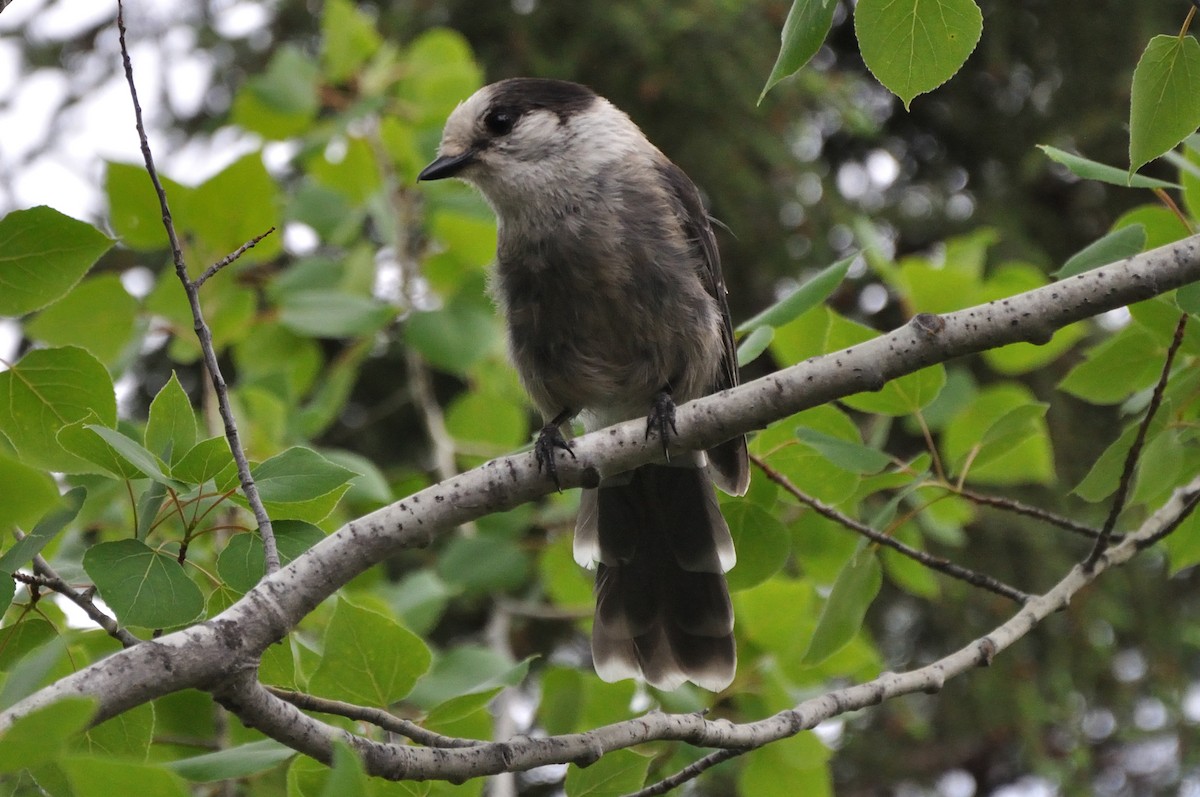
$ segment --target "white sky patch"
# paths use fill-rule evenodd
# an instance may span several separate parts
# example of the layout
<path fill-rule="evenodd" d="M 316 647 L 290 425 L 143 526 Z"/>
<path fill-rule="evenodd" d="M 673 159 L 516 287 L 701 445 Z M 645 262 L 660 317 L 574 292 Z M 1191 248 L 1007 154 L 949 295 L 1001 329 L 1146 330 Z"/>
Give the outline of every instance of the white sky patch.
<path fill-rule="evenodd" d="M 1097 319 L 1100 326 L 1105 330 L 1114 332 L 1121 329 L 1130 323 L 1131 319 L 1130 311 L 1125 307 L 1120 307 L 1102 314 Z"/>
<path fill-rule="evenodd" d="M 885 189 L 893 184 L 900 175 L 900 164 L 890 152 L 878 148 L 869 154 L 866 161 L 866 169 L 872 184 L 878 189 Z"/>
<path fill-rule="evenodd" d="M 68 599 L 60 595 L 54 595 L 53 599 L 55 603 L 62 611 L 65 616 L 67 627 L 74 629 L 89 630 L 97 628 L 95 622 L 89 618 L 84 610 Z M 97 595 L 93 595 L 92 600 L 98 609 L 112 617 L 114 614 L 108 606 Z"/>
<path fill-rule="evenodd" d="M 15 360 L 19 344 L 21 340 L 21 328 L 17 319 L 11 318 L 0 318 L 0 372 L 8 369 L 8 364 Z"/>
<path fill-rule="evenodd" d="M 69 90 L 66 78 L 61 71 L 52 69 L 39 69 L 21 78 L 4 111 L 0 113 L 0 130 L 11 131 L 0 137 L 0 164 L 9 163 L 14 164 L 29 156 L 45 143 L 50 133 L 54 114 L 68 98 Z"/>
<path fill-rule="evenodd" d="M 221 36 L 232 39 L 249 37 L 260 31 L 270 18 L 269 11 L 264 3 L 236 2 L 216 2 L 213 9 L 214 15 L 214 27 Z"/>
<path fill-rule="evenodd" d="M 114 19 L 115 15 L 115 4 L 92 2 L 78 2 L 78 0 L 61 0 L 51 4 L 30 20 L 27 30 L 31 39 L 35 41 L 64 41 L 75 37 L 97 26 Z"/>

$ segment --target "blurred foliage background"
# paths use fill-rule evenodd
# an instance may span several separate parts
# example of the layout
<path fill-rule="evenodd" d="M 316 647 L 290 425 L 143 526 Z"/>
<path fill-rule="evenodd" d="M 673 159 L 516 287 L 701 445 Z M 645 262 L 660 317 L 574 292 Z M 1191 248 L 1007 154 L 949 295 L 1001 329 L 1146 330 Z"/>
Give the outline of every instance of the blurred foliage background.
<path fill-rule="evenodd" d="M 861 65 L 847 4 L 840 5 L 829 41 L 810 65 L 755 104 L 773 62 L 788 3 L 770 0 L 479 3 L 475 0 L 335 4 L 280 2 L 129 8 L 135 42 L 160 38 L 168 47 L 138 64 L 167 169 L 193 265 L 211 262 L 280 218 L 292 225 L 257 249 L 206 296 L 254 451 L 265 457 L 300 435 L 368 473 L 333 517 L 345 519 L 444 475 L 525 444 L 532 419 L 502 355 L 481 269 L 495 245 L 488 211 L 461 186 L 411 187 L 450 109 L 478 84 L 519 74 L 586 82 L 626 111 L 698 184 L 728 232 L 720 240 L 736 323 L 753 315 L 838 258 L 869 247 L 830 301 L 838 319 L 812 316 L 747 368 L 748 378 L 823 349 L 804 331 L 852 321 L 886 331 L 920 310 L 947 310 L 1031 286 L 1128 215 L 1146 225 L 1151 243 L 1169 239 L 1172 221 L 1148 194 L 1075 179 L 1034 148 L 1047 143 L 1117 166 L 1126 163 L 1129 75 L 1150 36 L 1177 31 L 1187 4 L 1019 0 L 983 1 L 984 38 L 960 74 L 906 112 Z M 1194 567 L 1166 579 L 1164 555 L 1152 552 L 1114 573 L 986 670 L 954 681 L 939 695 L 904 698 L 824 728 L 834 792 L 841 795 L 1200 794 L 1200 611 Z M 410 627 L 447 652 L 501 637 L 514 661 L 540 654 L 541 727 L 553 732 L 619 718 L 641 699 L 630 686 L 581 682 L 582 639 L 576 620 L 589 613 L 589 586 L 567 553 L 572 497 L 515 510 L 431 550 L 404 554 L 368 583 Z M 920 665 L 989 629 L 1010 611 L 1002 601 L 885 561 L 887 579 L 866 620 L 871 632 L 816 670 L 775 672 L 768 660 L 788 650 L 761 631 L 784 604 L 799 618 L 780 634 L 810 634 L 817 604 L 854 546 L 844 533 L 778 510 L 772 491 L 730 520 L 737 530 L 775 522 L 805 587 L 748 576 L 738 603 L 744 650 L 742 694 L 721 709 L 741 717 L 776 709 L 834 679 Z M 1001 410 L 1036 399 L 1052 402 L 1034 446 L 983 481 L 999 492 L 1093 523 L 1105 508 L 1069 494 L 1129 420 L 1121 402 L 1146 386 L 1132 383 L 1114 401 L 1086 401 L 1089 389 L 1055 390 L 1092 343 L 1129 320 L 1114 318 L 1069 332 L 1050 358 L 1016 367 L 981 358 L 952 365 L 938 403 L 924 407 L 941 445 L 968 404 L 985 396 Z M 1031 591 L 1046 587 L 1087 550 L 1086 543 L 1015 516 L 943 502 L 944 513 L 904 532 L 914 541 Z M 20 202 L 19 176 L 70 138 L 73 116 L 115 72 L 110 18 L 80 24 L 67 37 L 39 33 L 36 12 L 0 36 L 23 76 L 60 69 L 70 79 L 43 141 L 0 160 L 0 202 Z M 162 246 L 138 167 L 108 166 L 93 213 L 129 244 L 106 255 L 101 271 L 162 273 Z M 118 349 L 105 364 L 130 366 L 124 412 L 139 418 L 174 368 L 197 404 L 205 404 L 194 344 L 183 335 L 135 359 Z M 910 420 L 885 421 L 854 405 L 809 416 L 813 428 L 843 432 L 909 460 L 926 448 L 920 427 Z M 773 759 L 743 771 L 719 769 L 696 793 L 718 794 L 783 777 L 794 786 L 806 778 Z M 837 470 L 809 458 L 810 490 L 868 506 L 871 490 L 836 486 Z M 144 298 L 145 309 L 184 332 L 190 325 L 165 279 Z M 200 62 L 204 89 L 187 103 L 171 88 L 173 59 Z M 225 161 L 221 186 L 191 179 L 210 160 Z M 823 763 L 825 752 L 781 747 L 778 758 Z M 664 697 L 667 709 L 696 709 L 699 696 Z M 521 793 L 552 793 L 555 786 L 526 779 Z M 662 751 L 664 772 L 689 754 Z M 217 217 L 213 197 L 239 197 Z M 0 100 L 15 109 L 15 83 Z"/>

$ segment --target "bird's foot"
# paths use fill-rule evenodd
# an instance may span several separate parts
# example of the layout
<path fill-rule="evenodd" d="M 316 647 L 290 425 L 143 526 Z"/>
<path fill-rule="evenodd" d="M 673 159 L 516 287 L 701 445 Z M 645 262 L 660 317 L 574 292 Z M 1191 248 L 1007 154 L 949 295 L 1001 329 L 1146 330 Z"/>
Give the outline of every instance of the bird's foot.
<path fill-rule="evenodd" d="M 572 449 L 570 441 L 565 439 L 558 424 L 552 422 L 545 425 L 540 432 L 534 446 L 534 450 L 539 471 L 545 471 L 555 484 L 557 489 L 561 492 L 561 485 L 557 472 L 555 453 L 555 449 L 560 449 L 567 452 L 575 460 L 575 455 Z"/>
<path fill-rule="evenodd" d="M 668 452 L 669 438 L 668 430 L 678 436 L 678 432 L 675 422 L 675 404 L 669 392 L 664 390 L 656 394 L 653 400 L 651 410 L 647 418 L 645 439 L 649 439 L 652 432 L 656 432 L 660 440 L 665 458 L 669 461 L 670 457 Z"/>

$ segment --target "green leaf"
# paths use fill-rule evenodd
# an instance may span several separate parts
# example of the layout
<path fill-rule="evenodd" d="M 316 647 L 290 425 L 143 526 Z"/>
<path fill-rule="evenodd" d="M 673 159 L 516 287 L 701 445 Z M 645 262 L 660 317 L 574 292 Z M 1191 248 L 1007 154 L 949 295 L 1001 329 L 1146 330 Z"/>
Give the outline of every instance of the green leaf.
<path fill-rule="evenodd" d="M 992 423 L 976 445 L 961 455 L 951 466 L 951 472 L 959 473 L 969 458 L 972 468 L 981 467 L 1005 455 L 1030 438 L 1038 434 L 1045 429 L 1044 418 L 1050 405 L 1042 402 L 1035 402 L 1028 404 L 1021 404 L 1014 407 Z"/>
<path fill-rule="evenodd" d="M 190 484 L 202 484 L 213 479 L 223 471 L 234 468 L 235 464 L 226 439 L 221 435 L 197 443 L 181 457 L 172 469 L 171 474 L 174 478 Z"/>
<path fill-rule="evenodd" d="M 397 88 L 400 99 L 410 104 L 413 124 L 434 126 L 439 129 L 458 103 L 482 85 L 481 69 L 475 61 L 471 47 L 461 33 L 447 28 L 433 28 L 422 33 L 411 43 L 406 54 L 406 67 Z"/>
<path fill-rule="evenodd" d="M 779 54 L 766 83 L 758 99 L 760 104 L 768 91 L 785 78 L 799 71 L 819 49 L 829 31 L 837 4 L 834 0 L 794 0 L 783 27 Z"/>
<path fill-rule="evenodd" d="M 858 634 L 867 610 L 879 591 L 882 581 L 880 565 L 875 553 L 860 545 L 860 550 L 847 562 L 838 576 L 818 618 L 816 628 L 801 661 L 807 665 L 817 665 L 845 646 Z"/>
<path fill-rule="evenodd" d="M 859 483 L 858 475 L 837 466 L 813 448 L 798 441 L 795 428 L 800 425 L 824 431 L 839 436 L 858 436 L 852 421 L 836 407 L 826 405 L 802 412 L 774 424 L 756 435 L 750 444 L 754 453 L 764 457 L 771 466 L 782 473 L 799 489 L 827 503 L 837 504 L 852 496 Z"/>
<path fill-rule="evenodd" d="M 195 413 L 188 397 L 174 372 L 151 402 L 145 434 L 145 446 L 150 452 L 173 464 L 178 463 L 196 444 L 197 431 Z"/>
<path fill-rule="evenodd" d="M 456 442 L 482 444 L 485 452 L 505 453 L 525 443 L 528 438 L 528 416 L 523 406 L 518 405 L 504 397 L 479 391 L 469 391 L 455 398 L 446 411 L 446 427 Z"/>
<path fill-rule="evenodd" d="M 318 86 L 318 67 L 310 56 L 294 45 L 284 44 L 273 53 L 265 73 L 247 78 L 234 99 L 232 117 L 235 124 L 270 139 L 282 139 L 303 134 L 309 129 L 319 109 Z"/>
<path fill-rule="evenodd" d="M 0 483 L 5 487 L 0 492 L 0 528 L 27 528 L 46 511 L 59 502 L 59 491 L 53 479 L 47 471 L 29 466 L 0 451 Z"/>
<path fill-rule="evenodd" d="M 404 329 L 405 342 L 413 347 L 433 366 L 450 373 L 463 374 L 473 365 L 491 353 L 499 350 L 503 336 L 499 334 L 495 314 L 477 304 L 466 301 L 457 301 L 440 310 L 412 313 Z"/>
<path fill-rule="evenodd" d="M 745 765 L 738 777 L 739 794 L 760 797 L 793 797 L 800 794 L 806 797 L 831 797 L 834 793 L 831 774 L 827 762 L 832 753 L 814 733 L 806 731 L 789 738 L 779 740 L 749 753 Z"/>
<path fill-rule="evenodd" d="M 770 326 L 762 326 L 756 328 L 742 340 L 737 349 L 737 362 L 739 367 L 744 367 L 754 361 L 768 348 L 775 336 L 775 329 Z"/>
<path fill-rule="evenodd" d="M 30 209 L 15 211 L 0 219 L 0 316 L 20 316 L 46 306 L 62 298 L 112 245 L 113 241 L 89 224 L 68 217 L 49 207 L 41 206 Z"/>
<path fill-rule="evenodd" d="M 1134 323 L 1087 352 L 1085 360 L 1073 368 L 1058 385 L 1058 389 L 1091 403 L 1103 405 L 1120 403 L 1133 394 L 1154 384 L 1161 372 L 1162 364 L 1162 348 L 1154 335 Z"/>
<path fill-rule="evenodd" d="M 1192 35 L 1178 36 L 1157 35 L 1151 39 L 1135 69 L 1131 89 L 1130 136 L 1130 173 L 1176 146 L 1200 126 L 1200 44 Z"/>
<path fill-rule="evenodd" d="M 183 625 L 197 619 L 204 610 L 204 599 L 198 587 L 187 576 L 176 558 L 156 551 L 139 541 L 127 539 L 100 543 L 89 548 L 83 558 L 83 567 L 96 586 L 102 598 L 113 610 L 121 624 L 149 628 L 168 628 Z"/>
<path fill-rule="evenodd" d="M 1182 155 L 1176 156 L 1182 161 L 1180 170 L 1184 204 L 1192 218 L 1200 217 L 1200 136 L 1193 136 L 1189 140 Z"/>
<path fill-rule="evenodd" d="M 1054 276 L 1061 280 L 1101 266 L 1108 265 L 1140 253 L 1146 242 L 1146 228 L 1139 224 L 1114 230 L 1089 245 L 1069 258 L 1060 269 L 1054 272 Z"/>
<path fill-rule="evenodd" d="M 1137 433 L 1137 423 L 1126 426 L 1121 434 L 1096 460 L 1087 474 L 1071 492 L 1088 502 L 1095 503 L 1105 500 L 1117 489 L 1128 452 Z M 1164 413 L 1160 413 L 1151 425 L 1150 433 L 1157 433 L 1162 427 Z"/>
<path fill-rule="evenodd" d="M 975 48 L 982 31 L 982 13 L 972 0 L 860 0 L 855 9 L 855 28 L 864 62 L 873 75 L 887 88 L 899 97 L 907 109 L 917 95 L 928 92 L 945 82 L 957 72 Z"/>
<path fill-rule="evenodd" d="M 171 771 L 193 782 L 210 782 L 227 779 L 248 777 L 271 769 L 296 755 L 296 751 L 274 740 L 267 739 L 239 745 L 214 752 L 168 762 L 163 765 Z"/>
<path fill-rule="evenodd" d="M 297 446 L 288 449 L 252 468 L 252 473 L 263 501 L 278 504 L 302 502 L 327 494 L 348 483 L 357 473 L 330 461 L 310 448 Z"/>
<path fill-rule="evenodd" d="M 897 551 L 890 548 L 881 548 L 881 562 L 888 577 L 895 585 L 912 595 L 930 600 L 936 600 L 940 594 L 940 586 L 934 572 L 924 564 L 901 554 Z M 898 541 L 918 550 L 923 550 L 923 540 L 915 524 L 909 523 L 904 525 L 893 535 Z"/>
<path fill-rule="evenodd" d="M 966 463 L 972 452 L 991 433 L 988 444 L 994 448 L 983 463 L 975 462 L 970 467 L 970 481 L 983 484 L 1045 483 L 1053 477 L 1053 459 L 1044 414 L 1045 408 L 1037 403 L 1029 390 L 1016 382 L 1004 382 L 982 389 L 971 403 L 956 415 L 947 426 L 942 439 L 945 462 Z M 1010 441 L 1004 439 L 1005 430 L 1019 431 L 1020 440 Z"/>
<path fill-rule="evenodd" d="M 879 450 L 854 441 L 848 440 L 813 429 L 800 426 L 795 432 L 800 441 L 813 448 L 839 467 L 852 472 L 864 474 L 877 473 L 892 464 L 891 457 Z"/>
<path fill-rule="evenodd" d="M 162 462 L 138 443 L 117 430 L 95 424 L 91 424 L 84 427 L 98 435 L 141 474 L 167 486 L 180 487 L 179 483 L 167 476 Z"/>
<path fill-rule="evenodd" d="M 93 416 L 102 424 L 113 425 L 116 421 L 116 399 L 111 379 L 105 367 L 85 350 L 74 347 L 32 350 L 8 370 L 0 373 L 0 432 L 7 436 L 22 461 L 29 465 L 69 473 L 87 472 L 91 470 L 87 462 L 64 449 L 57 439 L 57 433 L 64 427 Z"/>
<path fill-rule="evenodd" d="M 184 231 L 195 236 L 196 255 L 193 259 L 203 267 L 224 257 L 280 223 L 276 183 L 266 170 L 260 153 L 252 152 L 240 158 L 187 194 L 182 202 L 176 202 L 176 224 Z M 260 262 L 279 254 L 282 236 L 272 234 L 241 256 L 239 264 Z M 214 335 L 219 341 L 225 337 L 217 332 L 223 323 L 208 301 L 205 306 Z M 211 298 L 214 292 L 211 283 L 205 287 L 206 297 Z M 248 292 L 238 287 L 236 294 L 244 297 Z"/>
<path fill-rule="evenodd" d="M 118 277 L 112 273 L 86 279 L 59 300 L 44 310 L 24 327 L 31 337 L 51 345 L 76 345 L 89 351 L 105 364 L 113 365 L 125 351 L 133 335 L 139 302 L 126 291 Z"/>
<path fill-rule="evenodd" d="M 321 797 L 365 797 L 368 793 L 368 785 L 362 763 L 350 747 L 340 739 L 336 739 L 333 748 L 333 764 L 321 793 Z"/>
<path fill-rule="evenodd" d="M 846 405 L 865 412 L 896 416 L 908 415 L 917 412 L 934 401 L 946 383 L 946 370 L 941 363 L 889 381 L 880 391 L 859 393 L 843 399 Z"/>
<path fill-rule="evenodd" d="M 324 653 L 309 685 L 310 691 L 323 696 L 371 706 L 387 706 L 408 694 L 419 677 L 428 670 L 431 659 L 430 651 L 421 639 L 385 615 L 356 605 L 340 597 L 324 634 Z"/>
<path fill-rule="evenodd" d="M 1134 207 L 1121 214 L 1113 223 L 1111 229 L 1115 230 L 1133 226 L 1141 226 L 1145 231 L 1146 239 L 1142 251 L 1146 251 L 1178 241 L 1190 234 L 1190 230 L 1184 225 L 1178 215 L 1155 200 L 1151 203 L 1144 203 Z"/>
<path fill-rule="evenodd" d="M 262 539 L 258 533 L 242 533 L 234 535 L 218 557 L 217 570 L 220 577 L 231 589 L 243 593 L 254 587 L 265 573 L 265 560 Z M 286 565 L 326 537 L 320 528 L 306 522 L 294 520 L 275 520 L 272 525 L 281 562 Z"/>
<path fill-rule="evenodd" d="M 1188 447 L 1177 429 L 1169 427 L 1156 434 L 1148 435 L 1138 463 L 1134 486 L 1129 499 L 1129 504 L 1161 504 L 1181 482 Z"/>
<path fill-rule="evenodd" d="M 144 167 L 139 165 L 110 162 L 106 166 L 105 188 L 109 209 L 109 222 L 119 238 L 129 247 L 140 250 L 154 250 L 167 248 L 168 240 L 162 220 L 162 211 L 151 181 Z M 184 198 L 192 189 L 179 184 L 160 174 L 160 180 L 172 205 Z"/>
<path fill-rule="evenodd" d="M 12 663 L 7 662 L 3 668 L 7 676 L 0 691 L 0 709 L 5 710 L 32 694 L 51 679 L 51 674 L 67 652 L 67 638 L 63 636 L 50 636 L 46 642 L 46 636 L 53 633 L 48 624 L 40 621 L 23 621 L 14 627 L 6 628 L 4 654 Z M 20 635 L 14 637 L 14 632 Z"/>
<path fill-rule="evenodd" d="M 67 451 L 92 464 L 88 471 L 94 473 L 101 473 L 119 480 L 132 480 L 142 478 L 143 474 L 138 468 L 121 455 L 100 435 L 92 428 L 96 419 L 93 414 L 86 419 L 69 425 L 60 430 L 57 436 L 58 443 Z"/>
<path fill-rule="evenodd" d="M 1123 187 L 1144 188 L 1180 188 L 1178 184 L 1134 174 L 1131 176 L 1128 171 L 1096 162 L 1048 145 L 1037 146 L 1052 160 L 1067 168 L 1073 174 L 1081 178 L 1094 180 Z"/>
<path fill-rule="evenodd" d="M 334 83 L 348 80 L 368 61 L 381 45 L 382 40 L 370 17 L 346 0 L 332 0 L 324 5 L 321 29 L 321 58 L 328 80 Z"/>
<path fill-rule="evenodd" d="M 1200 513 L 1193 511 L 1164 542 L 1170 564 L 1170 575 L 1174 575 L 1184 569 L 1200 563 Z"/>
<path fill-rule="evenodd" d="M 395 316 L 394 308 L 368 297 L 333 291 L 303 291 L 288 293 L 281 297 L 279 307 L 279 319 L 281 324 L 297 334 L 320 338 L 345 338 L 371 334 L 379 330 Z"/>
<path fill-rule="evenodd" d="M 529 554 L 514 541 L 481 534 L 476 537 L 457 537 L 448 544 L 437 561 L 437 573 L 448 583 L 475 593 L 505 592 L 525 583 L 531 564 Z"/>
<path fill-rule="evenodd" d="M 778 519 L 761 507 L 747 501 L 730 501 L 721 507 L 730 529 L 737 553 L 737 565 L 726 574 L 730 590 L 742 590 L 755 586 L 769 578 L 784 566 L 791 551 L 791 541 L 786 529 Z"/>
<path fill-rule="evenodd" d="M 62 759 L 61 764 L 69 779 L 74 790 L 74 797 L 111 797 L 115 795 L 143 795 L 155 797 L 188 797 L 189 792 L 183 780 L 163 766 L 138 763 L 126 760 L 87 756 L 73 756 Z"/>
<path fill-rule="evenodd" d="M 431 709 L 463 695 L 493 692 L 498 687 L 514 686 L 522 681 L 528 672 L 529 660 L 514 664 L 510 658 L 483 647 L 467 645 L 459 645 L 438 656 L 430 670 L 414 686 L 407 700 L 420 707 Z"/>
<path fill-rule="evenodd" d="M 585 769 L 573 764 L 569 766 L 565 783 L 565 790 L 568 797 L 615 797 L 640 790 L 644 783 L 652 759 L 648 756 L 626 749 L 610 752 Z"/>
<path fill-rule="evenodd" d="M 74 747 L 78 752 L 101 756 L 145 760 L 153 739 L 155 724 L 155 707 L 153 703 L 146 703 L 121 713 L 87 730 L 82 739 L 78 739 Z"/>
<path fill-rule="evenodd" d="M 12 725 L 0 738 L 0 772 L 15 772 L 56 759 L 70 738 L 84 729 L 93 716 L 96 708 L 96 700 L 89 698 L 70 697 L 60 700 L 15 720 Z"/>
<path fill-rule="evenodd" d="M 829 265 L 787 296 L 772 306 L 737 327 L 738 333 L 744 333 L 763 326 L 780 327 L 798 318 L 810 309 L 824 302 L 842 282 L 850 266 L 859 255 L 855 254 Z"/>
<path fill-rule="evenodd" d="M 29 562 L 64 528 L 77 516 L 86 496 L 86 489 L 82 487 L 75 487 L 63 495 L 61 499 L 55 502 L 59 505 L 43 517 L 29 534 L 12 545 L 0 558 L 0 573 L 10 574 Z"/>

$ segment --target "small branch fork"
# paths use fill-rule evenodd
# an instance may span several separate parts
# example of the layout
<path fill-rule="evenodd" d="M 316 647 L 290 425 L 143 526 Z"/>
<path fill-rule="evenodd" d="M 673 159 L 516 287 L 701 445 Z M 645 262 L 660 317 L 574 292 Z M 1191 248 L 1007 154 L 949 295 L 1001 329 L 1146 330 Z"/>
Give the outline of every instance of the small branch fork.
<path fill-rule="evenodd" d="M 127 44 L 122 0 L 118 0 L 117 22 L 123 66 L 133 106 L 141 151 L 162 212 L 162 220 L 169 241 L 176 273 L 187 295 L 193 318 L 195 331 L 201 346 L 204 361 L 215 391 L 226 437 L 236 463 L 240 484 L 257 522 L 264 547 L 266 574 L 279 571 L 280 561 L 272 524 L 260 497 L 241 443 L 237 425 L 229 402 L 228 389 L 217 360 L 211 332 L 204 318 L 199 297 L 199 287 L 221 269 L 232 263 L 272 232 L 274 227 L 249 241 L 237 250 L 211 266 L 196 280 L 190 279 L 164 188 L 157 172 L 146 131 Z"/>
<path fill-rule="evenodd" d="M 1185 312 L 1180 317 L 1175 329 L 1173 338 L 1167 352 L 1163 368 L 1152 395 L 1151 401 L 1139 426 L 1134 440 L 1127 454 L 1110 511 L 1090 553 L 1083 564 L 1084 568 L 1090 571 L 1095 566 L 1110 544 L 1111 535 L 1118 519 L 1124 509 L 1131 489 L 1133 478 L 1151 423 L 1160 408 L 1176 355 L 1183 341 L 1188 316 Z"/>
<path fill-rule="evenodd" d="M 885 546 L 933 570 L 1010 599 L 1019 604 L 1024 604 L 1030 599 L 1029 595 L 990 576 L 958 565 L 951 561 L 913 548 L 892 537 L 840 512 L 834 508 L 804 493 L 785 476 L 756 455 L 751 455 L 751 461 L 771 480 L 778 484 L 796 499 L 821 515 L 859 534 L 877 544 Z"/>

